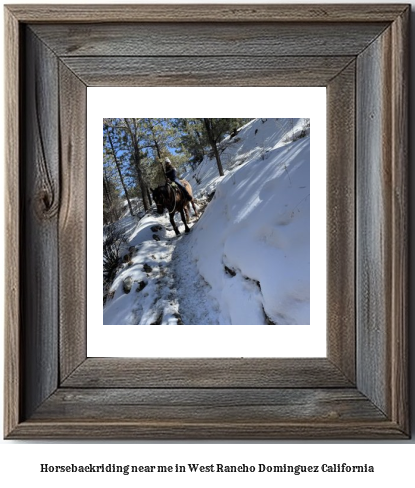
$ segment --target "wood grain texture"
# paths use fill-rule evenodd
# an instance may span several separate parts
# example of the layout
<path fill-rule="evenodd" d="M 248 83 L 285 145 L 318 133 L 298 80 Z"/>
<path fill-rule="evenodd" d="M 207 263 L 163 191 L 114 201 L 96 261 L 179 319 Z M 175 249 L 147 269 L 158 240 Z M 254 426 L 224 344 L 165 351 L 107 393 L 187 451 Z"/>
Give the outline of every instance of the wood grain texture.
<path fill-rule="evenodd" d="M 217 423 L 222 422 L 232 424 L 255 422 L 262 424 L 284 421 L 301 423 L 317 421 L 323 423 L 338 424 L 368 420 L 387 421 L 386 417 L 376 407 L 354 388 L 334 389 L 270 389 L 242 388 L 234 389 L 212 388 L 182 389 L 178 388 L 160 389 L 72 389 L 62 388 L 44 402 L 31 419 L 38 421 L 87 421 L 95 418 L 99 418 L 107 421 L 138 422 L 146 421 L 165 422 Z"/>
<path fill-rule="evenodd" d="M 6 10 L 5 15 L 5 46 L 6 50 L 5 65 L 5 70 L 7 74 L 5 78 L 5 90 L 7 94 L 5 98 L 6 122 L 5 147 L 6 151 L 5 180 L 5 229 L 6 233 L 5 246 L 6 263 L 5 270 L 5 291 L 7 298 L 5 302 L 5 370 L 4 393 L 5 402 L 4 415 L 4 434 L 8 433 L 18 425 L 20 417 L 19 408 L 21 401 L 21 394 L 22 382 L 20 366 L 20 359 L 22 352 L 20 346 L 20 330 L 19 326 L 21 317 L 20 304 L 21 271 L 20 266 L 20 230 L 19 225 L 20 205 L 19 201 L 20 189 L 20 119 L 18 115 L 20 106 L 19 95 L 20 78 L 19 67 L 20 50 L 19 39 L 19 25 L 15 18 Z"/>
<path fill-rule="evenodd" d="M 375 418 L 367 419 L 352 419 L 344 422 L 323 420 L 317 415 L 315 419 L 297 420 L 288 423 L 283 417 L 264 421 L 259 421 L 257 417 L 238 421 L 211 420 L 203 421 L 193 421 L 191 409 L 187 419 L 172 420 L 168 418 L 146 418 L 138 420 L 118 420 L 114 421 L 104 418 L 93 419 L 74 421 L 30 420 L 20 424 L 12 433 L 9 439 L 54 439 L 58 438 L 71 439 L 160 440 L 271 440 L 275 439 L 286 440 L 292 439 L 307 440 L 368 439 L 375 440 L 401 440 L 406 438 L 395 423 L 388 420 Z"/>
<path fill-rule="evenodd" d="M 160 359 L 120 358 L 87 358 L 62 385 L 65 387 L 78 388 L 94 387 L 99 388 L 119 388 L 123 387 L 148 388 L 210 388 L 214 387 L 253 388 L 293 388 L 350 387 L 351 383 L 342 372 L 325 359 L 205 359 Z"/>
<path fill-rule="evenodd" d="M 85 123 L 86 101 L 87 92 L 86 85 L 82 82 L 60 62 L 59 67 L 60 146 L 61 194 L 58 226 L 59 268 L 59 323 L 60 365 L 59 372 L 61 381 L 73 371 L 86 357 L 86 271 L 83 257 L 86 253 L 86 131 Z"/>
<path fill-rule="evenodd" d="M 408 21 L 405 14 L 359 57 L 358 64 L 358 152 L 357 157 L 358 191 L 357 202 L 358 223 L 357 274 L 358 312 L 357 332 L 359 336 L 357 358 L 359 366 L 358 387 L 384 412 L 399 423 L 404 431 L 408 431 L 407 352 L 407 304 L 406 300 L 407 278 L 407 147 L 407 58 L 406 37 L 402 34 Z M 366 351 L 370 346 L 372 352 L 369 356 Z"/>
<path fill-rule="evenodd" d="M 320 422 L 278 422 L 260 423 L 256 421 L 236 423 L 220 422 L 195 423 L 190 420 L 175 422 L 166 421 L 162 422 L 155 422 L 150 419 L 139 423 L 135 422 L 87 421 L 74 422 L 28 421 L 21 424 L 10 434 L 10 439 L 84 439 L 91 440 L 95 439 L 132 440 L 230 440 L 302 440 L 337 440 L 341 439 L 358 440 L 405 440 L 404 436 L 395 423 L 388 421 L 361 421 L 340 423 Z"/>
<path fill-rule="evenodd" d="M 30 415 L 39 404 L 56 389 L 58 382 L 58 331 L 56 327 L 58 322 L 59 304 L 57 275 L 58 263 L 58 213 L 60 196 L 59 145 L 59 97 L 58 64 L 57 59 L 31 32 L 25 31 L 26 46 L 25 69 L 25 93 L 26 107 L 24 115 L 25 127 L 25 142 L 24 159 L 22 166 L 22 232 L 21 265 L 25 278 L 22 282 L 22 320 L 24 384 L 24 416 Z"/>
<path fill-rule="evenodd" d="M 65 65 L 90 86 L 213 86 L 281 86 L 325 86 L 348 64 L 352 61 L 353 57 L 250 57 L 234 56 L 231 63 L 227 57 L 193 57 L 189 58 L 161 57 L 85 57 L 61 58 Z"/>
<path fill-rule="evenodd" d="M 331 81 L 327 88 L 327 129 L 329 135 L 327 149 L 327 280 L 328 284 L 327 297 L 327 342 L 328 358 L 354 383 L 356 378 L 355 349 L 356 345 L 355 336 L 355 244 L 356 240 L 355 227 L 355 67 L 355 62 L 351 62 L 336 78 Z"/>
<path fill-rule="evenodd" d="M 323 23 L 251 23 L 200 23 L 188 24 L 184 23 L 106 24 L 72 24 L 36 25 L 32 26 L 33 32 L 60 57 L 83 56 L 187 56 L 303 56 L 305 52 L 309 56 L 356 56 L 388 27 L 388 23 L 343 23 L 339 24 Z"/>
<path fill-rule="evenodd" d="M 359 337 L 357 351 L 358 373 L 357 381 L 358 387 L 386 413 L 390 414 L 389 381 L 389 356 L 391 309 L 391 223 L 391 176 L 390 139 L 391 135 L 390 128 L 391 106 L 389 97 L 391 92 L 390 63 L 390 31 L 388 30 L 379 40 L 371 45 L 358 59 L 357 70 L 358 97 L 357 102 L 357 232 L 359 238 L 357 245 L 357 333 Z M 366 351 L 369 346 L 372 352 L 369 356 Z"/>
<path fill-rule="evenodd" d="M 408 126 L 409 116 L 409 86 L 408 82 L 409 64 L 409 41 L 408 37 L 410 17 L 410 11 L 406 10 L 391 26 L 391 42 L 394 47 L 391 60 L 392 122 L 391 128 L 392 188 L 392 275 L 391 289 L 392 299 L 391 310 L 393 323 L 391 337 L 391 418 L 404 428 L 405 432 L 410 432 L 409 417 L 408 364 L 408 350 L 409 346 L 408 329 L 408 275 L 409 271 L 408 248 L 408 171 L 409 130 Z"/>
<path fill-rule="evenodd" d="M 19 21 L 28 23 L 91 22 L 103 23 L 116 22 L 124 23 L 135 22 L 158 22 L 162 23 L 181 22 L 308 22 L 364 22 L 369 20 L 373 22 L 391 22 L 407 9 L 407 5 L 400 4 L 328 5 L 315 5 L 309 4 L 287 5 L 207 5 L 82 5 L 82 9 L 77 5 L 39 5 L 34 6 L 22 5 L 11 5 L 7 7 Z"/>

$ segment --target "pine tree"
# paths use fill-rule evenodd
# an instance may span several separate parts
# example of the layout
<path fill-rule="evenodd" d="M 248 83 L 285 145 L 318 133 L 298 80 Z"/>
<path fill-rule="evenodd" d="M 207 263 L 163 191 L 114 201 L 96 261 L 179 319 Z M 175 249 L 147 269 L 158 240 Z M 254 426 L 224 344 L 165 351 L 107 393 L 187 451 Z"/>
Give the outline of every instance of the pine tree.
<path fill-rule="evenodd" d="M 120 198 L 119 191 L 115 182 L 113 176 L 111 176 L 107 168 L 104 167 L 103 180 L 103 218 L 104 224 L 108 224 L 112 223 L 116 221 L 120 218 L 121 210 L 121 203 Z"/>
<path fill-rule="evenodd" d="M 220 152 L 219 144 L 225 135 L 233 133 L 244 123 L 245 119 L 217 118 L 204 118 L 203 121 L 206 135 L 216 160 L 220 176 L 224 176 L 223 168 L 220 156 Z"/>
<path fill-rule="evenodd" d="M 104 147 L 104 151 L 111 154 L 116 166 L 119 176 L 120 181 L 124 191 L 125 196 L 127 200 L 129 209 L 131 216 L 134 215 L 131 203 L 126 184 L 123 177 L 121 163 L 117 155 L 117 151 L 115 148 L 112 135 L 114 129 L 106 124 L 104 124 L 104 131 L 106 135 L 109 146 Z"/>
<path fill-rule="evenodd" d="M 141 197 L 145 212 L 151 207 L 151 201 L 149 189 L 148 175 L 145 166 L 148 161 L 146 150 L 147 145 L 145 141 L 145 130 L 143 124 L 144 119 L 132 118 L 123 118 L 121 119 L 106 119 L 106 123 L 110 126 L 113 131 L 113 145 L 116 145 L 123 162 L 123 171 L 124 180 L 128 180 L 134 188 L 134 193 Z"/>
<path fill-rule="evenodd" d="M 191 118 L 187 118 L 185 119 L 173 119 L 172 125 L 175 128 L 179 135 L 178 146 L 176 146 L 177 152 L 182 155 L 191 166 L 194 169 L 202 162 L 205 155 L 205 149 L 209 144 L 205 135 L 203 123 L 201 119 Z"/>
<path fill-rule="evenodd" d="M 215 156 L 220 176 L 224 176 L 223 168 L 218 148 L 218 141 L 223 137 L 223 132 L 219 128 L 219 124 L 217 121 L 215 125 L 215 121 L 222 119 L 216 119 L 204 118 L 204 124 L 207 137 L 213 151 L 214 156 Z"/>
<path fill-rule="evenodd" d="M 172 160 L 173 165 L 178 168 L 188 161 L 187 156 L 180 151 L 180 134 L 174 123 L 175 119 L 162 119 L 143 119 L 144 135 L 144 140 L 150 149 L 149 152 L 152 153 L 153 160 L 149 168 L 151 172 L 152 181 L 155 185 L 160 184 L 164 184 L 166 180 L 164 166 L 163 164 L 166 157 Z"/>
<path fill-rule="evenodd" d="M 142 168 L 142 150 L 143 148 L 141 144 L 142 135 L 140 121 L 143 119 L 131 118 L 132 119 L 124 118 L 125 128 L 130 140 L 131 151 L 132 159 L 137 176 L 139 186 L 141 191 L 141 195 L 145 212 L 149 210 L 151 205 L 148 193 L 148 186 L 145 180 Z"/>

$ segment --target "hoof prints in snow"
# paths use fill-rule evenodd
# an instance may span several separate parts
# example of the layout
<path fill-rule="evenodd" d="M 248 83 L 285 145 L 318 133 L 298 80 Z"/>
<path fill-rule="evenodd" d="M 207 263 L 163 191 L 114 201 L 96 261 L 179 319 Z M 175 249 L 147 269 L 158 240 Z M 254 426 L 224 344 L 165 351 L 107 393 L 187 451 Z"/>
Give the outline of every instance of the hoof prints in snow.
<path fill-rule="evenodd" d="M 140 281 L 138 284 L 138 286 L 136 290 L 136 292 L 140 292 L 141 291 L 146 287 L 147 283 L 144 281 Z"/>
<path fill-rule="evenodd" d="M 132 253 L 132 266 L 126 276 L 127 264 L 123 264 L 121 270 L 112 286 L 114 295 L 113 299 L 104 309 L 104 322 L 109 323 L 151 325 L 177 325 L 190 324 L 196 322 L 186 322 L 183 316 L 184 303 L 179 305 L 178 290 L 178 282 L 185 283 L 186 294 L 194 296 L 195 286 L 194 279 L 186 280 L 189 276 L 188 266 L 194 266 L 194 263 L 182 263 L 181 259 L 187 260 L 186 251 L 182 250 L 177 253 L 176 248 L 187 239 L 184 235 L 176 237 L 173 230 L 169 230 L 167 225 L 168 219 L 167 215 L 155 218 L 149 215 L 138 222 L 134 234 L 136 252 Z M 133 283 L 137 283 L 134 294 L 130 294 Z M 128 283 L 128 292 L 123 292 L 124 282 Z M 180 265 L 176 266 L 175 260 L 180 260 Z M 152 235 L 156 235 L 159 239 L 155 240 Z M 161 221 L 163 226 L 154 222 Z M 123 294 L 119 292 L 120 284 Z"/>
<path fill-rule="evenodd" d="M 126 294 L 130 293 L 133 284 L 133 280 L 132 277 L 128 276 L 123 282 L 123 289 Z"/>

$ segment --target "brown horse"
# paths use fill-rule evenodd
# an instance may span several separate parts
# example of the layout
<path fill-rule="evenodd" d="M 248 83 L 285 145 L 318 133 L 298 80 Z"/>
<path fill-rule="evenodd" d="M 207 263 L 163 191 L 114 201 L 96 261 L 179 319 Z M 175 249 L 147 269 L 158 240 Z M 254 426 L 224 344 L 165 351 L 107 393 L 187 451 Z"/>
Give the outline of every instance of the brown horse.
<path fill-rule="evenodd" d="M 162 214 L 166 208 L 169 213 L 170 221 L 177 236 L 180 234 L 174 219 L 175 212 L 180 212 L 181 217 L 185 227 L 185 231 L 187 234 L 190 230 L 187 224 L 189 220 L 189 202 L 186 197 L 178 187 L 173 187 L 173 185 L 166 183 L 165 185 L 157 187 L 155 190 L 151 189 L 152 195 L 157 207 L 158 214 Z M 193 196 L 191 185 L 185 180 L 180 180 L 190 195 Z M 198 214 L 192 198 L 191 202 L 196 218 Z"/>

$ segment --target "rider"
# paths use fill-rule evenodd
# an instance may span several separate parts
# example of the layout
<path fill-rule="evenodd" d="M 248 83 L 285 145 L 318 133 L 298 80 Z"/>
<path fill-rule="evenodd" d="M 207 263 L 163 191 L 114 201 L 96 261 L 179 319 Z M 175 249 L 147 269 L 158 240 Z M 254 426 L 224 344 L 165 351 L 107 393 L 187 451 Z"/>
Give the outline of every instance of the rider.
<path fill-rule="evenodd" d="M 186 188 L 181 182 L 177 176 L 176 171 L 177 170 L 173 167 L 171 162 L 169 158 L 165 158 L 165 172 L 166 176 L 170 181 L 175 182 L 182 191 L 186 198 L 190 201 L 192 200 L 192 196 L 189 193 Z"/>

